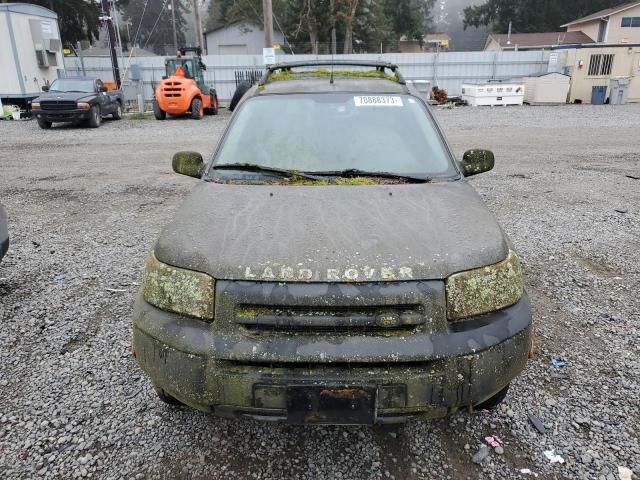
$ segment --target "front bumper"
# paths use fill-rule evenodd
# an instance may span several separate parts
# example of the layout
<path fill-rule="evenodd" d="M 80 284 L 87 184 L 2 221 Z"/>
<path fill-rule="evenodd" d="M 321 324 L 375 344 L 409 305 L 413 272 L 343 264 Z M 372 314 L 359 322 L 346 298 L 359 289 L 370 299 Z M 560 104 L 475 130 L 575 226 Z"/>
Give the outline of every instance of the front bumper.
<path fill-rule="evenodd" d="M 518 303 L 503 310 L 451 325 L 447 334 L 378 337 L 352 336 L 337 344 L 319 336 L 298 336 L 261 343 L 249 337 L 230 346 L 230 339 L 213 333 L 209 323 L 159 310 L 139 297 L 135 304 L 133 338 L 136 359 L 155 385 L 191 407 L 225 417 L 248 417 L 262 420 L 299 422 L 299 411 L 292 413 L 291 390 L 306 391 L 311 387 L 352 388 L 375 392 L 373 423 L 393 423 L 405 421 L 409 416 L 428 418 L 445 416 L 459 409 L 476 405 L 497 393 L 525 368 L 532 331 L 532 314 L 527 298 L 524 294 Z M 255 361 L 248 361 L 245 347 L 250 345 L 253 352 L 276 351 L 278 359 L 257 355 Z M 368 423 L 350 421 L 346 411 L 344 421 L 334 418 L 329 423 Z M 308 416 L 308 422 L 326 423 L 313 416 Z M 219 353 L 230 350 L 233 355 Z"/>
<path fill-rule="evenodd" d="M 75 122 L 90 119 L 90 110 L 79 110 L 81 109 L 73 110 L 51 111 L 47 110 L 35 109 L 32 112 L 33 116 L 38 119 L 49 122 Z"/>

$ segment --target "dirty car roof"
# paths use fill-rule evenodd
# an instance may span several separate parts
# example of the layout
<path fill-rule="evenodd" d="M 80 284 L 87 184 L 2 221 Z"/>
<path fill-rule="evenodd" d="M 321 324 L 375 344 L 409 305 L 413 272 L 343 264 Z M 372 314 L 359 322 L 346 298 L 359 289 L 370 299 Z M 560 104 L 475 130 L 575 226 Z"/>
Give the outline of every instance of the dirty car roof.
<path fill-rule="evenodd" d="M 292 80 L 276 81 L 268 83 L 257 94 L 280 94 L 303 93 L 324 93 L 347 92 L 380 93 L 398 94 L 407 93 L 406 88 L 397 82 L 385 79 L 350 77 L 341 77 L 334 77 L 334 82 L 332 85 L 329 79 L 324 77 L 311 77 Z"/>
<path fill-rule="evenodd" d="M 399 71 L 397 65 L 381 61 L 333 60 L 314 60 L 278 63 L 268 68 L 253 95 L 268 94 L 354 92 L 369 93 L 408 93 L 406 83 Z M 285 78 L 277 76 L 284 74 Z M 385 73 L 389 71 L 392 75 Z"/>

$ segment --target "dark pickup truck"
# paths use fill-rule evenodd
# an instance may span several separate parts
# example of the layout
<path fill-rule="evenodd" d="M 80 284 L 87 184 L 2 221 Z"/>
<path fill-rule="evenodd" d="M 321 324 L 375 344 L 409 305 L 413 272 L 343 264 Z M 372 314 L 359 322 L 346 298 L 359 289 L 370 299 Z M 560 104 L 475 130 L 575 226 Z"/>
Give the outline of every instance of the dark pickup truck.
<path fill-rule="evenodd" d="M 57 79 L 48 87 L 43 87 L 45 93 L 32 101 L 32 112 L 41 128 L 49 130 L 54 122 L 71 122 L 78 123 L 82 122 L 93 128 L 99 127 L 104 116 L 110 115 L 117 120 L 121 119 L 123 114 L 124 94 L 119 90 L 109 90 L 100 79 L 92 77 L 68 77 Z"/>

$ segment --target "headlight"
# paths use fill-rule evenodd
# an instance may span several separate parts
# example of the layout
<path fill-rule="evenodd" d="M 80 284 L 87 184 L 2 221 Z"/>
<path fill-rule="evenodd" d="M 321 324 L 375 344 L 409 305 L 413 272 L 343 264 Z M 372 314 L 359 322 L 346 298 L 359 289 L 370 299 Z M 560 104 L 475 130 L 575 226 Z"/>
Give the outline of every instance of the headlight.
<path fill-rule="evenodd" d="M 32 103 L 31 106 L 32 109 L 40 109 L 40 103 Z"/>
<path fill-rule="evenodd" d="M 448 277 L 446 282 L 447 314 L 449 320 L 457 320 L 483 314 L 501 309 L 515 304 L 523 294 L 523 282 L 521 266 L 517 255 L 511 249 L 506 259 L 496 264 L 481 268 L 458 273 Z"/>
<path fill-rule="evenodd" d="M 215 282 L 213 278 L 203 273 L 174 267 L 163 263 L 157 260 L 152 251 L 146 259 L 145 269 L 143 274 L 142 291 L 144 299 L 149 303 L 163 310 L 204 319 L 213 319 L 214 296 Z"/>
<path fill-rule="evenodd" d="M 78 109 L 87 110 L 89 110 L 91 107 L 92 106 L 88 103 L 84 102 L 79 102 L 78 105 Z"/>

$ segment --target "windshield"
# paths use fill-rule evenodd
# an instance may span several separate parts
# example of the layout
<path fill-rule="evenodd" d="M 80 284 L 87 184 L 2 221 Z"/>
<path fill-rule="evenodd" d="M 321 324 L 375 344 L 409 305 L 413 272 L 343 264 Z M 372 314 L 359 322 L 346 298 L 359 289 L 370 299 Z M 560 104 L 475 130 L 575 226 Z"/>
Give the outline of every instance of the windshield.
<path fill-rule="evenodd" d="M 336 172 L 352 169 L 370 172 L 387 172 L 401 175 L 424 176 L 450 176 L 456 173 L 434 123 L 423 105 L 416 99 L 408 95 L 364 95 L 324 94 L 277 95 L 252 98 L 246 102 L 238 112 L 223 141 L 216 157 L 215 166 L 237 163 L 245 163 L 305 172 Z"/>
<path fill-rule="evenodd" d="M 192 59 L 185 59 L 180 58 L 176 59 L 170 59 L 166 61 L 166 72 L 167 76 L 171 76 L 175 74 L 176 67 L 181 66 L 184 71 L 186 76 L 192 78 L 194 74 L 193 61 Z"/>
<path fill-rule="evenodd" d="M 66 92 L 77 92 L 94 93 L 94 80 L 63 79 L 55 79 L 51 85 L 49 91 Z"/>

